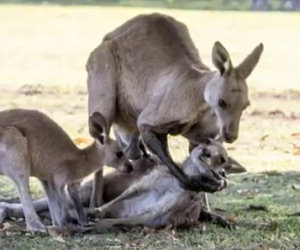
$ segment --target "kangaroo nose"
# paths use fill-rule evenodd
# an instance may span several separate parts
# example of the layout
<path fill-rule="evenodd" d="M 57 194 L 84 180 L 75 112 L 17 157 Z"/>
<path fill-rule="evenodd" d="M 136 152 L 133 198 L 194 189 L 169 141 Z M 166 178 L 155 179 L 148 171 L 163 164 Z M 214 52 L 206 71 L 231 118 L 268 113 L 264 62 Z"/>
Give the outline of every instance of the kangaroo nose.
<path fill-rule="evenodd" d="M 227 143 L 231 143 L 235 141 L 237 139 L 237 135 L 233 135 L 229 133 L 225 133 L 224 136 L 224 138 Z"/>
<path fill-rule="evenodd" d="M 133 171 L 133 167 L 131 163 L 130 162 L 126 162 L 124 165 L 123 171 L 121 172 L 128 173 L 129 173 Z"/>

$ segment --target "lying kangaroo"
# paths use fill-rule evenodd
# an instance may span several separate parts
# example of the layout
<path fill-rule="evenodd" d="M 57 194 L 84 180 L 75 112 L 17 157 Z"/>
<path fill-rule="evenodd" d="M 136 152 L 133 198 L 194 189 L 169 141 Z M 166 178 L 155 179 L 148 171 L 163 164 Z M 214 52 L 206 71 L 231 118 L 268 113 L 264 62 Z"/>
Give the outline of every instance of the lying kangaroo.
<path fill-rule="evenodd" d="M 47 196 L 53 224 L 57 226 L 61 226 L 67 223 L 68 211 L 68 206 L 64 188 L 67 183 L 69 193 L 78 213 L 79 221 L 84 220 L 84 214 L 82 205 L 78 195 L 78 187 L 82 179 L 91 173 L 102 168 L 104 164 L 113 167 L 121 167 L 130 168 L 131 164 L 125 157 L 117 143 L 113 140 L 104 137 L 103 132 L 101 116 L 95 113 L 89 118 L 89 121 L 92 132 L 97 139 L 92 145 L 82 150 L 78 149 L 69 137 L 55 122 L 45 115 L 37 111 L 16 109 L 0 112 L 0 173 L 6 175 L 12 179 L 16 184 L 23 207 L 28 231 L 39 231 L 43 232 L 46 230 L 35 211 L 32 202 L 29 189 L 29 176 L 35 176 L 41 181 Z"/>
<path fill-rule="evenodd" d="M 133 161 L 132 168 L 134 169 L 130 172 L 125 172 L 115 171 L 104 176 L 103 195 L 103 199 L 104 203 L 109 202 L 116 198 L 120 195 L 134 183 L 138 182 L 145 176 L 152 172 L 155 167 L 158 163 L 152 158 L 143 158 Z M 16 218 L 24 216 L 22 206 L 15 199 L 12 201 L 0 202 L 0 223 L 4 220 L 12 217 Z M 90 198 L 92 193 L 93 185 L 93 181 L 89 181 L 82 186 L 79 194 L 82 202 L 85 207 L 89 207 Z M 48 210 L 47 197 L 33 202 L 35 210 L 39 213 L 39 216 L 48 218 Z M 229 158 L 223 166 L 227 174 L 246 172 L 245 169 Z M 205 196 L 202 194 L 196 197 L 200 207 L 205 207 Z M 215 156 L 210 156 L 212 164 L 217 164 L 224 161 L 216 155 Z M 188 212 L 193 210 L 188 210 L 189 207 L 194 207 L 195 202 L 190 200 L 185 203 Z M 72 200 L 68 199 L 69 205 L 71 208 L 73 205 Z M 203 151 L 204 155 L 208 156 L 210 151 Z M 184 213 L 186 217 L 192 217 L 188 213 Z M 209 219 L 209 216 L 205 217 Z M 213 218 L 212 214 L 211 218 Z"/>
<path fill-rule="evenodd" d="M 205 209 L 205 204 L 201 203 L 204 193 L 200 193 L 184 190 L 176 178 L 159 163 L 151 172 L 145 175 L 139 180 L 135 182 L 119 196 L 115 199 L 95 210 L 103 216 L 113 217 L 110 219 L 103 219 L 96 224 L 97 231 L 115 225 L 135 225 L 139 224 L 146 225 L 153 227 L 161 227 L 171 224 L 176 226 L 194 223 L 198 221 L 200 217 L 210 218 L 214 217 Z M 223 167 L 227 161 L 227 155 L 225 149 L 217 142 L 211 142 L 209 145 L 201 144 L 192 150 L 191 154 L 183 164 L 183 170 L 186 175 L 191 176 L 197 176 L 206 171 L 207 168 L 211 168 L 213 172 L 219 172 L 221 176 L 225 176 Z M 221 178 L 222 187 L 221 185 L 218 191 L 226 187 L 226 180 Z M 225 225 L 227 223 L 218 216 L 218 221 Z"/>
<path fill-rule="evenodd" d="M 108 129 L 113 124 L 118 135 L 129 148 L 137 149 L 139 134 L 148 148 L 168 167 L 173 175 L 180 180 L 184 187 L 190 190 L 212 192 L 218 190 L 220 183 L 213 173 L 208 172 L 197 177 L 193 176 L 187 177 L 171 158 L 168 148 L 167 139 L 168 134 L 176 135 L 181 134 L 194 144 L 200 143 L 203 138 L 214 138 L 218 134 L 227 142 L 231 143 L 237 139 L 240 119 L 242 112 L 249 104 L 246 80 L 258 62 L 263 49 L 262 43 L 256 47 L 237 67 L 233 67 L 229 53 L 219 41 L 214 44 L 212 52 L 212 60 L 218 71 L 212 71 L 203 64 L 185 25 L 168 16 L 159 14 L 137 16 L 105 36 L 101 44 L 90 54 L 86 67 L 88 74 L 88 99 L 89 113 L 100 112 L 108 122 Z M 203 182 L 203 179 L 211 178 L 211 182 Z"/>

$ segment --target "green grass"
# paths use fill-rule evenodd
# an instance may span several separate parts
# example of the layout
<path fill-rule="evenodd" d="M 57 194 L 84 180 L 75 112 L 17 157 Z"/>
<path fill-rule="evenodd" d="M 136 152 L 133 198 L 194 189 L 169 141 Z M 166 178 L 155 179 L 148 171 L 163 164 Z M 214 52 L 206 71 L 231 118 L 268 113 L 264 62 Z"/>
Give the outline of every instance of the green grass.
<path fill-rule="evenodd" d="M 113 230 L 101 235 L 88 235 L 63 236 L 64 242 L 60 242 L 60 238 L 54 236 L 44 237 L 34 237 L 18 232 L 10 232 L 6 234 L 0 230 L 0 247 L 7 249 L 54 249 L 58 248 L 67 249 L 112 249 L 125 248 L 130 249 L 134 248 L 141 249 L 229 249 L 299 249 L 300 245 L 300 219 L 299 215 L 300 209 L 300 195 L 299 190 L 294 190 L 292 185 L 297 185 L 300 180 L 300 172 L 290 172 L 280 173 L 272 172 L 274 173 L 252 174 L 247 174 L 230 177 L 231 182 L 236 184 L 230 184 L 228 188 L 217 194 L 209 196 L 210 203 L 216 209 L 237 225 L 234 230 L 224 229 L 212 224 L 201 225 L 195 228 L 170 230 L 150 231 L 144 228 L 135 228 L 126 233 L 123 233 L 117 230 Z M 256 211 L 248 208 L 252 205 L 263 205 L 269 211 Z"/>
<path fill-rule="evenodd" d="M 210 57 L 213 43 L 217 40 L 223 42 L 230 52 L 235 65 L 243 59 L 255 45 L 262 41 L 266 46 L 260 63 L 248 80 L 250 91 L 251 106 L 243 113 L 238 141 L 231 145 L 226 145 L 229 153 L 239 161 L 249 170 L 249 174 L 231 177 L 235 184 L 218 194 L 211 195 L 212 207 L 227 210 L 224 214 L 237 222 L 238 229 L 231 231 L 207 224 L 207 230 L 201 234 L 200 228 L 185 230 L 163 231 L 147 233 L 139 228 L 127 233 L 113 232 L 103 235 L 78 235 L 74 237 L 64 237 L 66 243 L 60 243 L 53 237 L 33 237 L 16 232 L 7 235 L 0 227 L 0 248 L 31 249 L 73 248 L 77 249 L 114 248 L 167 248 L 172 249 L 185 248 L 192 249 L 200 246 L 204 249 L 299 249 L 299 216 L 289 216 L 300 211 L 300 203 L 299 190 L 294 190 L 291 185 L 299 183 L 300 156 L 296 153 L 300 145 L 299 129 L 300 111 L 300 75 L 297 67 L 300 56 L 300 33 L 296 31 L 300 25 L 299 14 L 275 13 L 216 12 L 210 11 L 192 11 L 157 9 L 97 7 L 82 7 L 0 5 L 0 12 L 0 110 L 19 107 L 37 109 L 44 111 L 56 120 L 73 138 L 89 138 L 87 126 L 87 100 L 85 63 L 90 51 L 99 44 L 105 34 L 128 19 L 140 13 L 162 12 L 171 15 L 187 24 L 204 62 L 212 66 Z M 180 137 L 170 139 L 171 153 L 176 160 L 183 160 L 187 155 L 187 141 Z M 16 196 L 14 186 L 4 177 L 0 177 L 0 198 Z M 34 197 L 43 196 L 39 183 L 35 180 L 31 180 Z M 267 206 L 269 212 L 246 210 L 250 204 Z M 262 174 L 263 171 L 279 171 L 279 175 Z"/>

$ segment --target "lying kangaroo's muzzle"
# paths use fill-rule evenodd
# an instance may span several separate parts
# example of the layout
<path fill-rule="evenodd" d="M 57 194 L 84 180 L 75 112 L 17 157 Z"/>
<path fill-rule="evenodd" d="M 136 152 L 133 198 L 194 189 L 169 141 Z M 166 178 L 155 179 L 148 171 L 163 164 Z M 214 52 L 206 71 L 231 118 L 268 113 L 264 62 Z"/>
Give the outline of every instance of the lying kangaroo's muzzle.
<path fill-rule="evenodd" d="M 197 181 L 201 187 L 202 189 L 198 191 L 213 193 L 219 191 L 220 191 L 226 187 L 227 186 L 227 182 L 225 178 L 224 178 L 215 171 L 211 169 L 205 173 L 201 174 L 202 175 L 197 176 Z"/>

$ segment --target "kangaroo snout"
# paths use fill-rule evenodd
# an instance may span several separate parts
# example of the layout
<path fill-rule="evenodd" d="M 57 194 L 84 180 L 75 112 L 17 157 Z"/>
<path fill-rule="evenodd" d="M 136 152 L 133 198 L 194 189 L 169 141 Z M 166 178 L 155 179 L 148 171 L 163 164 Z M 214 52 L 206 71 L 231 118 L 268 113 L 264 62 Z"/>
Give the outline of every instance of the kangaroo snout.
<path fill-rule="evenodd" d="M 238 137 L 238 133 L 234 131 L 230 130 L 227 129 L 227 127 L 223 127 L 222 132 L 222 137 L 224 138 L 225 142 L 230 143 L 234 142 L 237 138 Z"/>
<path fill-rule="evenodd" d="M 234 142 L 237 138 L 237 135 L 233 135 L 229 134 L 226 133 L 224 136 L 225 142 L 230 143 Z"/>
<path fill-rule="evenodd" d="M 129 173 L 133 171 L 133 166 L 131 162 L 127 161 L 123 166 L 121 169 L 121 172 L 125 173 Z"/>
<path fill-rule="evenodd" d="M 225 123 L 223 124 L 221 134 L 222 132 L 223 139 L 224 137 L 225 142 L 230 143 L 234 142 L 237 138 L 238 136 L 239 124 L 235 121 L 231 121 L 227 123 Z"/>

